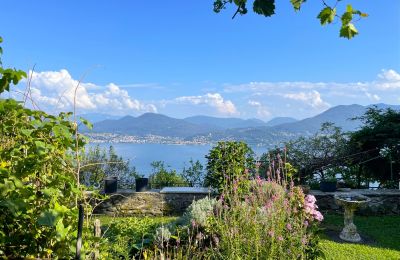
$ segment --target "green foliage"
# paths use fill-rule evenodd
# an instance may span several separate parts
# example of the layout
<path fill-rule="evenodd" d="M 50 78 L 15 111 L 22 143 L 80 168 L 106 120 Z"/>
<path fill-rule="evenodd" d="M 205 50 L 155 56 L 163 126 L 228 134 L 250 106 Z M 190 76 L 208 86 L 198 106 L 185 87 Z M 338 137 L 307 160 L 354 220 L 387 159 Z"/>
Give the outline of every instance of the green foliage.
<path fill-rule="evenodd" d="M 71 120 L 72 113 L 61 113 L 57 116 L 49 115 L 42 111 L 37 111 L 24 108 L 20 103 L 12 99 L 0 99 L 0 227 L 0 258 L 72 258 L 74 254 L 77 234 L 78 211 L 77 204 L 82 202 L 89 211 L 89 206 L 85 204 L 84 187 L 79 184 L 79 158 L 86 140 L 84 136 L 77 134 L 77 123 Z M 21 71 L 0 67 L 0 94 L 5 91 L 10 91 L 10 84 L 17 84 L 20 79 L 27 76 Z"/>
<path fill-rule="evenodd" d="M 8 257 L 31 256 L 50 257 L 70 255 L 76 237 L 77 213 L 77 201 L 83 199 L 83 194 L 78 185 L 73 152 L 77 149 L 76 145 L 82 147 L 85 143 L 85 139 L 81 136 L 75 137 L 75 125 L 69 118 L 71 113 L 62 113 L 57 116 L 52 116 L 40 111 L 31 110 L 24 108 L 17 102 L 11 99 L 0 100 L 0 165 L 0 191 L 1 195 L 0 200 L 0 225 L 2 229 L 0 233 L 0 250 Z"/>
<path fill-rule="evenodd" d="M 101 221 L 104 223 L 103 228 L 105 230 L 104 237 L 101 242 L 100 252 L 102 257 L 105 259 L 116 259 L 120 258 L 127 259 L 131 259 L 135 256 L 138 256 L 143 248 L 149 247 L 154 240 L 155 233 L 158 228 L 175 220 L 175 218 L 168 217 L 158 218 L 152 218 L 146 217 L 142 218 L 134 217 L 124 217 L 122 218 L 112 218 L 111 220 Z"/>
<path fill-rule="evenodd" d="M 348 136 L 342 132 L 340 128 L 335 126 L 331 123 L 323 123 L 320 131 L 311 137 L 308 138 L 302 137 L 294 141 L 289 142 L 287 145 L 287 159 L 295 168 L 299 169 L 302 178 L 311 178 L 315 173 L 319 174 L 322 179 L 326 178 L 325 170 L 341 165 L 345 165 L 346 162 L 341 158 L 345 154 Z"/>
<path fill-rule="evenodd" d="M 149 180 L 151 188 L 161 189 L 161 188 L 169 186 L 187 186 L 187 182 L 185 181 L 183 177 L 174 170 L 170 170 L 166 169 L 166 168 L 163 161 L 155 161 L 150 164 L 153 168 L 152 173 L 149 178 L 151 180 Z"/>
<path fill-rule="evenodd" d="M 341 0 L 338 0 L 334 6 L 329 6 L 326 2 L 322 0 L 323 5 L 325 6 L 319 13 L 317 17 L 320 21 L 321 25 L 332 24 L 336 17 L 341 19 L 340 36 L 345 38 L 350 39 L 357 35 L 358 32 L 354 25 L 353 21 L 355 16 L 360 19 L 368 16 L 367 14 L 353 8 L 351 4 L 347 5 L 346 10 L 341 16 L 337 15 L 337 9 L 336 7 Z M 225 9 L 227 4 L 234 4 L 237 9 L 235 13 L 232 18 L 233 18 L 238 14 L 243 15 L 247 13 L 247 9 L 246 5 L 249 3 L 245 0 L 214 0 L 214 12 L 218 13 L 222 10 Z M 253 9 L 254 13 L 265 16 L 265 17 L 269 17 L 275 14 L 275 0 L 253 0 Z M 306 0 L 289 0 L 295 11 L 299 11 Z"/>
<path fill-rule="evenodd" d="M 181 175 L 182 177 L 189 186 L 193 187 L 198 186 L 202 186 L 204 181 L 204 175 L 203 166 L 198 159 L 195 163 L 192 159 L 189 161 L 189 165 L 190 164 L 188 168 L 184 167 Z"/>
<path fill-rule="evenodd" d="M 101 149 L 99 145 L 94 147 L 90 147 L 83 156 L 82 160 L 81 173 L 81 182 L 90 187 L 102 187 L 104 178 L 111 177 L 118 177 L 118 186 L 121 188 L 130 188 L 134 187 L 135 179 L 140 176 L 136 173 L 135 167 L 129 167 L 129 160 L 125 160 L 120 156 L 117 155 L 113 146 L 110 146 L 108 152 L 104 149 Z"/>
<path fill-rule="evenodd" d="M 336 15 L 336 8 L 333 8 L 327 7 L 322 10 L 321 11 L 317 17 L 319 20 L 320 18 L 321 25 L 324 25 L 329 24 L 333 22 Z"/>
<path fill-rule="evenodd" d="M 295 11 L 299 11 L 301 9 L 301 5 L 305 2 L 307 1 L 305 0 L 290 0 L 290 1 L 292 5 L 295 10 Z"/>
<path fill-rule="evenodd" d="M 217 203 L 217 199 L 207 197 L 196 201 L 194 201 L 192 203 L 187 209 L 182 218 L 183 219 L 183 223 L 187 225 L 192 225 L 205 228 L 207 225 L 208 218 L 214 214 L 214 212 L 213 211 Z"/>
<path fill-rule="evenodd" d="M 187 210 L 181 220 L 176 222 L 180 225 L 173 227 L 165 227 L 159 230 L 159 236 L 158 243 L 154 244 L 153 250 L 145 250 L 143 255 L 147 256 L 151 259 L 163 256 L 170 259 L 315 259 L 320 253 L 316 233 L 318 229 L 316 219 L 322 220 L 322 216 L 316 209 L 314 196 L 309 195 L 305 196 L 300 188 L 289 185 L 283 180 L 264 181 L 259 178 L 250 182 L 251 192 L 244 194 L 237 192 L 233 189 L 228 189 L 222 193 L 218 200 L 207 198 L 194 202 Z M 279 176 L 278 172 L 272 176 Z"/>
<path fill-rule="evenodd" d="M 392 179 L 399 180 L 400 176 L 396 173 L 400 172 L 400 112 L 391 109 L 383 110 L 371 106 L 362 117 L 357 118 L 363 120 L 364 126 L 360 129 L 352 133 L 350 137 L 349 148 L 349 153 L 359 155 L 351 157 L 349 161 L 351 165 L 360 165 L 362 168 L 362 177 L 379 181 L 383 185 Z"/>
<path fill-rule="evenodd" d="M 234 180 L 241 180 L 238 189 L 245 191 L 247 188 L 247 181 L 255 172 L 254 153 L 246 143 L 242 142 L 218 142 L 216 146 L 211 149 L 206 157 L 208 161 L 206 169 L 207 171 L 205 178 L 205 185 L 216 188 L 220 191 L 233 187 Z"/>
<path fill-rule="evenodd" d="M 253 5 L 253 11 L 258 14 L 267 17 L 269 17 L 275 14 L 275 0 L 254 0 Z"/>
<path fill-rule="evenodd" d="M 22 78 L 26 78 L 27 74 L 23 71 L 9 68 L 3 68 L 2 65 L 1 54 L 2 56 L 3 50 L 1 46 L 0 47 L 0 94 L 4 92 L 5 91 L 9 91 L 10 89 L 10 85 L 12 84 L 16 85 Z M 0 37 L 0 43 L 4 42 L 3 41 L 2 37 Z"/>

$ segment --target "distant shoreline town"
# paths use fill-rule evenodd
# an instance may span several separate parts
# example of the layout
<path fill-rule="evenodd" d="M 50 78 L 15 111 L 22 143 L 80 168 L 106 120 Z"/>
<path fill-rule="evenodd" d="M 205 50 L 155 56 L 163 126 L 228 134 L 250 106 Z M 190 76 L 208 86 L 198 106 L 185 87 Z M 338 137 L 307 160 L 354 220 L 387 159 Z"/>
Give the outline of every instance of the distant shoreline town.
<path fill-rule="evenodd" d="M 154 135 L 137 136 L 124 134 L 110 133 L 86 133 L 86 136 L 89 137 L 91 143 L 97 143 L 95 144 L 104 143 L 123 143 L 146 144 L 163 144 L 186 145 L 208 145 L 214 143 L 204 136 L 196 137 L 190 140 L 185 140 L 181 138 L 175 137 L 170 137 Z"/>

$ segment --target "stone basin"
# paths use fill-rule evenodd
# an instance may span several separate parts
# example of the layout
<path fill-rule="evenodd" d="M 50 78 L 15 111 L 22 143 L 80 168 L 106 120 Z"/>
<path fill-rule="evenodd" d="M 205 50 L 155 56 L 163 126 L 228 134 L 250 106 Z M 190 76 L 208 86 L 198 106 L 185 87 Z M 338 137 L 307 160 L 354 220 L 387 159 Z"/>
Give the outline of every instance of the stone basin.
<path fill-rule="evenodd" d="M 344 207 L 344 208 L 349 207 L 356 209 L 366 205 L 370 200 L 371 199 L 367 197 L 360 194 L 341 194 L 339 195 L 335 195 L 334 197 L 337 204 Z"/>
<path fill-rule="evenodd" d="M 357 231 L 355 224 L 353 223 L 354 213 L 357 209 L 366 205 L 371 200 L 367 197 L 360 194 L 341 194 L 339 195 L 335 195 L 335 200 L 338 205 L 344 207 L 344 227 L 340 234 L 340 239 L 350 242 L 359 242 L 362 240 L 360 236 Z"/>

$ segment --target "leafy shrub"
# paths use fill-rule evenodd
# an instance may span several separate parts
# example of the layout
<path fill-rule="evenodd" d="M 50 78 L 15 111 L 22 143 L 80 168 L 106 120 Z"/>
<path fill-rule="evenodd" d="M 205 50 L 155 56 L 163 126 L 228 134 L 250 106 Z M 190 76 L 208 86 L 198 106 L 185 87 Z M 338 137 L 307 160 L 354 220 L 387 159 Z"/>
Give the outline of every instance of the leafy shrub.
<path fill-rule="evenodd" d="M 110 146 L 107 153 L 105 149 L 101 149 L 99 145 L 95 147 L 89 147 L 86 152 L 83 156 L 82 160 L 81 175 L 81 182 L 86 184 L 86 186 L 91 187 L 102 187 L 104 183 L 103 180 L 107 177 L 118 177 L 118 186 L 121 188 L 133 188 L 135 183 L 135 179 L 139 176 L 136 171 L 135 167 L 129 167 L 129 160 L 125 160 L 120 156 L 117 155 L 113 146 Z"/>
<path fill-rule="evenodd" d="M 192 159 L 189 162 L 189 167 L 184 167 L 182 173 L 182 177 L 188 185 L 192 187 L 196 187 L 203 186 L 204 178 L 203 166 L 198 159 L 195 163 Z"/>
<path fill-rule="evenodd" d="M 207 197 L 193 202 L 187 209 L 182 218 L 183 220 L 183 224 L 185 225 L 189 225 L 202 227 L 206 227 L 207 225 L 208 218 L 212 215 L 216 204 L 217 204 L 217 200 L 212 198 Z"/>
<path fill-rule="evenodd" d="M 216 146 L 212 148 L 206 157 L 208 161 L 206 169 L 207 171 L 205 178 L 205 186 L 210 186 L 216 188 L 220 191 L 222 191 L 233 186 L 233 182 L 240 180 L 242 181 L 239 186 L 239 192 L 245 192 L 248 187 L 246 182 L 249 176 L 253 175 L 255 171 L 254 154 L 250 147 L 245 142 L 218 142 Z M 247 177 L 242 178 L 243 174 Z"/>
<path fill-rule="evenodd" d="M 153 169 L 152 173 L 149 178 L 150 180 L 150 184 L 151 188 L 161 188 L 169 186 L 186 186 L 187 184 L 185 180 L 174 170 L 167 170 L 164 165 L 164 162 L 160 161 L 156 161 L 151 163 L 151 165 Z"/>
<path fill-rule="evenodd" d="M 77 201 L 83 199 L 83 193 L 77 181 L 74 159 L 72 152 L 76 150 L 76 145 L 83 146 L 85 140 L 79 136 L 76 143 L 74 136 L 75 126 L 68 118 L 71 114 L 62 113 L 58 116 L 52 116 L 40 111 L 36 111 L 24 108 L 14 100 L 0 100 L 0 173 L 0 209 L 2 213 L 0 217 L 0 253 L 10 257 L 52 257 L 61 256 L 66 257 L 74 253 L 72 245 L 76 244 L 77 216 Z"/>
<path fill-rule="evenodd" d="M 122 218 L 113 218 L 109 224 L 104 226 L 105 231 L 104 236 L 105 239 L 101 242 L 101 249 L 100 247 L 101 256 L 105 259 L 116 259 L 114 258 L 131 259 L 140 254 L 142 249 L 147 246 L 150 246 L 153 241 L 156 243 L 157 235 L 154 235 L 160 233 L 159 227 L 175 220 L 175 218 L 153 218 L 145 217 L 141 218 L 135 217 L 124 217 Z M 164 235 L 167 235 L 166 231 L 164 229 Z"/>
<path fill-rule="evenodd" d="M 192 258 L 201 259 L 205 258 L 210 259 L 315 259 L 319 254 L 318 240 L 316 235 L 317 225 L 324 217 L 317 209 L 315 197 L 311 195 L 305 196 L 301 188 L 294 186 L 292 182 L 287 183 L 284 178 L 280 177 L 282 172 L 288 172 L 283 168 L 277 168 L 275 174 L 268 173 L 268 176 L 278 176 L 274 179 L 266 180 L 258 178 L 249 182 L 249 191 L 246 195 L 238 191 L 238 186 L 241 180 L 233 180 L 231 189 L 225 189 L 217 201 L 208 198 L 194 202 L 187 210 L 183 217 L 182 225 L 176 228 L 175 234 L 170 236 L 170 240 L 161 247 L 156 245 L 151 249 L 146 250 L 145 254 L 151 258 L 164 258 L 183 259 Z M 286 165 L 281 162 L 275 165 Z"/>

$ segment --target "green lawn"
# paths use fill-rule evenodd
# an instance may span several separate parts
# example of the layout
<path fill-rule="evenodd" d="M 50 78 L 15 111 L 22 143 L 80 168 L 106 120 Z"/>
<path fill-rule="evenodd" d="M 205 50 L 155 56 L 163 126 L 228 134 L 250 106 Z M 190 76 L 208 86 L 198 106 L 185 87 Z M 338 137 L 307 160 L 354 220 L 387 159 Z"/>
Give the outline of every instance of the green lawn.
<path fill-rule="evenodd" d="M 362 237 L 367 238 L 368 245 L 362 244 L 357 244 L 341 242 L 336 242 L 329 236 L 325 233 L 334 234 L 339 234 L 343 226 L 343 216 L 334 214 L 326 214 L 321 226 L 322 230 L 320 245 L 325 255 L 325 259 L 339 260 L 344 259 L 354 260 L 375 259 L 395 259 L 400 260 L 400 216 L 355 216 L 355 222 Z M 111 227 L 117 224 L 116 229 L 111 228 L 111 234 L 117 235 L 119 228 L 122 236 L 127 233 L 140 231 L 146 233 L 154 232 L 155 227 L 163 224 L 167 224 L 175 220 L 177 217 L 157 217 L 119 218 L 115 218 L 104 216 L 99 216 L 103 227 L 111 225 Z"/>
<path fill-rule="evenodd" d="M 400 259 L 400 216 L 372 216 L 368 217 L 364 216 L 356 216 L 354 221 L 362 237 L 366 237 L 370 245 L 335 242 L 329 237 L 323 234 L 321 236 L 321 245 L 322 249 L 325 254 L 326 259 Z M 322 224 L 322 227 L 325 232 L 334 233 L 339 233 L 343 226 L 343 216 L 341 215 L 327 214 Z"/>

